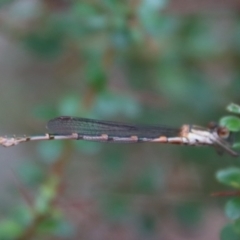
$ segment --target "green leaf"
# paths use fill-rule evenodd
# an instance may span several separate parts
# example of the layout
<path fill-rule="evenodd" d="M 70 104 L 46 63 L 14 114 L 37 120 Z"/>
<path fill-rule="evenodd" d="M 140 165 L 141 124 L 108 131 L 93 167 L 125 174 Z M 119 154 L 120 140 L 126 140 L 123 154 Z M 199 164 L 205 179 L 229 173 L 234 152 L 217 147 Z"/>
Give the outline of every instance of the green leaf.
<path fill-rule="evenodd" d="M 235 167 L 232 167 L 230 168 L 218 171 L 216 177 L 218 180 L 220 182 L 225 184 L 236 188 L 240 188 L 240 169 Z"/>
<path fill-rule="evenodd" d="M 228 105 L 226 109 L 231 112 L 233 113 L 240 114 L 240 106 L 234 103 L 232 103 Z"/>
<path fill-rule="evenodd" d="M 14 220 L 22 226 L 28 226 L 30 224 L 34 217 L 31 206 L 30 207 L 26 204 L 22 204 L 15 209 L 14 210 L 12 215 L 11 215 Z"/>
<path fill-rule="evenodd" d="M 51 29 L 53 30 L 46 33 L 34 32 L 36 33 L 30 33 L 25 37 L 24 42 L 27 48 L 34 52 L 40 56 L 45 57 L 54 57 L 59 55 L 62 51 L 62 38 L 59 34 L 55 33 L 53 29 Z"/>
<path fill-rule="evenodd" d="M 17 238 L 21 233 L 23 229 L 22 228 L 17 222 L 10 220 L 2 220 L 4 221 L 0 222 L 0 239 L 10 240 L 11 239 L 17 239 Z"/>
<path fill-rule="evenodd" d="M 239 240 L 240 237 L 236 232 L 233 225 L 231 224 L 229 224 L 225 226 L 222 230 L 220 235 L 220 239 L 223 240 Z"/>
<path fill-rule="evenodd" d="M 226 205 L 225 210 L 226 214 L 230 219 L 235 220 L 239 218 L 240 218 L 240 198 L 238 197 L 239 198 L 235 198 L 228 201 Z"/>
<path fill-rule="evenodd" d="M 51 211 L 52 208 L 51 203 L 53 199 L 54 199 L 56 195 L 57 187 L 59 179 L 55 176 L 53 176 L 42 186 L 41 187 L 40 192 L 36 200 L 35 204 L 35 208 L 38 213 L 45 214 L 50 211 Z"/>
<path fill-rule="evenodd" d="M 235 132 L 240 131 L 240 119 L 238 117 L 234 116 L 227 116 L 220 119 L 220 125 L 223 126 L 227 127 L 229 130 Z"/>
<path fill-rule="evenodd" d="M 233 144 L 233 148 L 238 149 L 240 148 L 240 142 L 235 143 Z"/>
<path fill-rule="evenodd" d="M 67 222 L 63 220 L 61 216 L 54 216 L 47 219 L 41 223 L 39 224 L 37 229 L 39 233 L 44 234 L 53 234 L 62 238 L 64 237 L 68 237 L 73 236 L 74 232 L 74 228 Z"/>
<path fill-rule="evenodd" d="M 234 229 L 236 233 L 240 236 L 240 217 L 239 219 L 235 220 L 233 224 Z"/>
<path fill-rule="evenodd" d="M 93 61 L 91 61 L 91 64 L 89 64 L 86 70 L 86 74 L 87 82 L 93 89 L 99 92 L 104 90 L 106 87 L 107 81 L 107 77 L 104 68 L 102 67 L 97 63 L 93 64 Z"/>
<path fill-rule="evenodd" d="M 46 220 L 42 222 L 38 225 L 38 229 L 37 229 L 39 233 L 45 234 L 54 233 L 54 232 L 57 227 L 59 219 L 51 218 L 47 218 Z"/>

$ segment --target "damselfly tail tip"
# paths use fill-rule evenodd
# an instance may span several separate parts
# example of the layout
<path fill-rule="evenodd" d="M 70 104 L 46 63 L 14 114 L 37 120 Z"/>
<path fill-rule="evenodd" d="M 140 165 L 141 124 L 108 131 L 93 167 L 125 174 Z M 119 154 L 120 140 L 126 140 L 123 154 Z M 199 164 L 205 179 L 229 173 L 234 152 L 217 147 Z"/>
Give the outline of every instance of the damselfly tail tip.
<path fill-rule="evenodd" d="M 234 152 L 232 149 L 230 154 L 235 157 L 239 157 L 239 152 L 238 154 L 235 150 Z"/>
<path fill-rule="evenodd" d="M 9 147 L 15 145 L 17 145 L 19 143 L 15 138 L 1 137 L 0 138 L 0 145 L 4 146 L 5 147 Z"/>

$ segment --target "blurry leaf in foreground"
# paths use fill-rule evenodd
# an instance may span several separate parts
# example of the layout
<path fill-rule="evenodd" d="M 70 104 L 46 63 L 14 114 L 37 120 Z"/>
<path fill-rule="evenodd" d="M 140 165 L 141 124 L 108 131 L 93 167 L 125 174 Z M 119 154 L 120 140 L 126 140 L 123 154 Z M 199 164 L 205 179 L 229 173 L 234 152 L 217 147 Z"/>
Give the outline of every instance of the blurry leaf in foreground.
<path fill-rule="evenodd" d="M 240 238 L 240 218 L 236 219 L 238 220 L 235 220 L 233 225 L 236 232 L 239 236 Z"/>
<path fill-rule="evenodd" d="M 226 109 L 231 112 L 234 113 L 240 114 L 240 106 L 234 103 L 232 103 L 228 105 Z"/>
<path fill-rule="evenodd" d="M 222 229 L 220 237 L 221 240 L 239 240 L 240 237 L 236 232 L 233 225 L 231 224 L 226 225 L 223 229 Z"/>
<path fill-rule="evenodd" d="M 235 116 L 227 116 L 220 119 L 220 125 L 223 126 L 227 127 L 229 130 L 235 132 L 240 131 L 240 118 L 239 118 Z"/>
<path fill-rule="evenodd" d="M 37 32 L 33 33 L 30 33 L 25 37 L 24 42 L 25 46 L 39 56 L 46 57 L 54 57 L 58 55 L 62 52 L 62 37 L 52 29 L 48 31 L 50 32 L 42 33 Z"/>
<path fill-rule="evenodd" d="M 19 223 L 16 222 L 11 220 L 4 220 L 0 222 L 0 239 L 8 240 L 17 239 L 17 238 L 21 233 L 23 229 L 22 228 Z"/>
<path fill-rule="evenodd" d="M 32 220 L 34 216 L 33 215 L 32 208 L 25 204 L 23 204 L 19 206 L 15 209 L 14 210 L 12 215 L 11 215 L 14 220 L 22 225 L 26 226 L 29 225 Z"/>
<path fill-rule="evenodd" d="M 105 71 L 104 71 L 103 67 L 99 66 L 99 64 L 91 62 L 91 64 L 88 64 L 87 70 L 86 73 L 87 82 L 95 91 L 99 92 L 105 89 L 106 87 L 107 80 Z"/>
<path fill-rule="evenodd" d="M 225 184 L 236 188 L 240 188 L 240 169 L 235 167 L 232 167 L 230 168 L 218 171 L 216 177 L 218 181 Z"/>
<path fill-rule="evenodd" d="M 54 217 L 53 218 L 49 218 L 42 222 L 38 227 L 38 231 L 43 234 L 52 234 L 57 235 L 62 238 L 63 237 L 69 237 L 73 235 L 74 230 L 72 226 L 67 222 L 60 218 L 60 215 L 58 218 Z"/>
<path fill-rule="evenodd" d="M 240 218 L 240 198 L 238 197 L 233 199 L 232 199 L 227 202 L 225 209 L 226 214 L 230 219 L 235 220 L 239 218 Z"/>
<path fill-rule="evenodd" d="M 57 187 L 59 183 L 59 178 L 53 175 L 52 176 L 52 177 L 48 179 L 48 180 L 45 184 L 41 186 L 40 191 L 35 203 L 35 211 L 39 214 L 44 214 L 51 213 L 53 209 L 51 204 L 52 202 L 55 198 L 57 194 Z"/>

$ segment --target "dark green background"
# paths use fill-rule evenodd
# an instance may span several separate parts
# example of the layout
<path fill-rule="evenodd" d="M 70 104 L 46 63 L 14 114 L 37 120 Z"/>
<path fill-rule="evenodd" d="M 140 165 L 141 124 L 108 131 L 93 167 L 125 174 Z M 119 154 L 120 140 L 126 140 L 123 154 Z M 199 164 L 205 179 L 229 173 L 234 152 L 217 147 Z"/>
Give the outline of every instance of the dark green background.
<path fill-rule="evenodd" d="M 232 1 L 174 1 L 124 1 L 117 0 L 89 1 L 40 0 L 36 1 L 1 1 L 0 16 L 0 110 L 1 134 L 34 134 L 46 132 L 45 125 L 48 120 L 57 116 L 66 115 L 123 121 L 133 123 L 162 124 L 179 127 L 183 124 L 190 123 L 206 126 L 209 121 L 217 121 L 226 114 L 225 107 L 231 102 L 239 103 L 240 77 L 240 28 L 239 3 Z M 227 155 L 218 156 L 212 148 L 185 147 L 154 144 L 106 144 L 83 142 L 52 142 L 22 144 L 13 148 L 0 148 L 0 192 L 0 216 L 2 220 L 19 218 L 19 222 L 24 226 L 24 209 L 27 191 L 33 201 L 42 200 L 37 193 L 40 187 L 49 177 L 50 171 L 60 159 L 65 158 L 64 173 L 60 176 L 61 190 L 56 196 L 56 203 L 52 208 L 58 210 L 63 225 L 46 222 L 34 237 L 41 236 L 51 240 L 57 236 L 61 239 L 199 239 L 218 239 L 220 230 L 226 222 L 222 206 L 223 199 L 209 197 L 212 192 L 221 190 L 222 186 L 215 179 L 215 172 L 227 166 L 238 165 L 238 161 Z M 0 232 L 15 229 L 10 223 L 0 227 Z"/>

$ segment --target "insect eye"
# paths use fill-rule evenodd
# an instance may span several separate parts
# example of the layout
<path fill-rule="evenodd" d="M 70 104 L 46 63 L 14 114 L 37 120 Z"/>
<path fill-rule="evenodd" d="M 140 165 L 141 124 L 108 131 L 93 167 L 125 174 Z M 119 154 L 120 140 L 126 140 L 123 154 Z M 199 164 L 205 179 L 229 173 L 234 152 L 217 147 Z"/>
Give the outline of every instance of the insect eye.
<path fill-rule="evenodd" d="M 228 129 L 224 127 L 220 127 L 217 129 L 217 133 L 219 137 L 225 139 L 229 137 L 230 135 L 230 133 Z"/>

